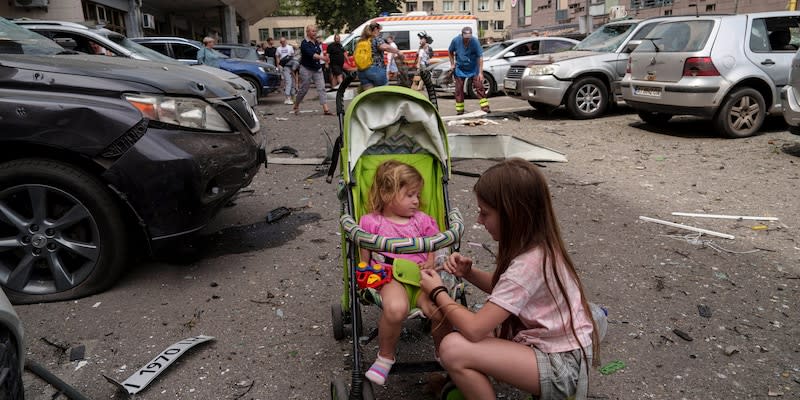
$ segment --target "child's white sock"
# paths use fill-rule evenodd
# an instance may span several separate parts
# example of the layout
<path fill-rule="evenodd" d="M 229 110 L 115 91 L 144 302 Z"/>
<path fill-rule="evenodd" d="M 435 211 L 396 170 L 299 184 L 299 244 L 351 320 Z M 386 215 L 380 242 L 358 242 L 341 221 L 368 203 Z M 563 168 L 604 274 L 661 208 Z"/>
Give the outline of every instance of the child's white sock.
<path fill-rule="evenodd" d="M 395 360 L 390 360 L 381 356 L 378 354 L 376 360 L 365 374 L 366 378 L 378 385 L 384 385 Z"/>

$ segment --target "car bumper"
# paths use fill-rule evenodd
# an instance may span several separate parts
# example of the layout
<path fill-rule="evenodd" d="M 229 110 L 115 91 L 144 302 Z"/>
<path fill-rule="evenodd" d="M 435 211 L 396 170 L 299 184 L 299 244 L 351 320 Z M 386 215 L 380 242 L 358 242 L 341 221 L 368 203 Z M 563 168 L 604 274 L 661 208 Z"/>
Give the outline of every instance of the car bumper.
<path fill-rule="evenodd" d="M 554 106 L 558 106 L 562 103 L 564 96 L 572 82 L 559 80 L 554 75 L 535 75 L 531 76 L 525 76 L 518 80 L 504 80 L 503 86 L 507 95 L 529 101 L 533 102 L 546 104 Z"/>
<path fill-rule="evenodd" d="M 244 128 L 232 133 L 219 134 L 177 129 L 170 129 L 151 124 L 144 135 L 104 173 L 104 177 L 131 207 L 145 228 L 150 240 L 154 242 L 190 234 L 205 227 L 214 216 L 240 189 L 249 185 L 262 164 L 266 165 L 266 138 L 259 132 L 253 133 Z"/>
<path fill-rule="evenodd" d="M 795 127 L 800 126 L 800 103 L 793 87 L 788 85 L 783 87 L 780 94 L 783 116 L 788 125 Z"/>
<path fill-rule="evenodd" d="M 638 110 L 676 115 L 695 115 L 707 117 L 713 117 L 719 105 L 718 101 L 721 91 L 719 82 L 715 81 L 711 82 L 705 81 L 700 84 L 685 83 L 677 84 L 668 84 L 657 82 L 630 80 L 624 80 L 620 85 L 622 96 L 626 103 Z"/>

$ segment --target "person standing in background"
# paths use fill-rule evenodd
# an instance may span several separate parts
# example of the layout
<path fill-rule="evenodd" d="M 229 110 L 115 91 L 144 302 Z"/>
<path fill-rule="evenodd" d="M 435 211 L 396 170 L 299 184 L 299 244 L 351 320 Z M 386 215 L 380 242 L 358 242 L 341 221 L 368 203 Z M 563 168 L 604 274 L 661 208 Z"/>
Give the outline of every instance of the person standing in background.
<path fill-rule="evenodd" d="M 293 110 L 296 116 L 299 114 L 299 107 L 303 99 L 308 92 L 312 79 L 317 89 L 319 96 L 319 102 L 323 109 L 324 115 L 333 115 L 329 110 L 326 102 L 327 98 L 325 87 L 324 77 L 321 62 L 327 63 L 329 59 L 323 52 L 321 46 L 316 37 L 317 31 L 317 26 L 312 24 L 306 27 L 306 36 L 302 42 L 300 48 L 301 57 L 299 70 L 300 76 L 300 83 Z"/>
<path fill-rule="evenodd" d="M 328 45 L 328 55 L 330 59 L 330 82 L 332 89 L 337 89 L 343 80 L 343 67 L 346 57 L 346 53 L 341 43 L 341 39 L 339 34 L 334 34 L 334 42 Z"/>
<path fill-rule="evenodd" d="M 489 103 L 483 83 L 483 61 L 482 56 L 483 52 L 479 42 L 476 38 L 472 36 L 472 31 L 471 27 L 467 26 L 462 29 L 461 35 L 456 37 L 452 40 L 448 50 L 449 54 L 449 59 L 455 83 L 455 106 L 457 115 L 464 114 L 464 86 L 466 80 L 471 80 L 474 91 L 479 100 L 481 110 L 488 113 L 490 112 Z"/>
<path fill-rule="evenodd" d="M 387 55 L 387 81 L 397 78 L 398 68 L 396 64 L 396 58 L 395 56 L 398 52 L 398 48 L 394 40 L 394 35 L 390 35 L 386 37 L 385 42 L 395 50 L 394 52 L 389 51 Z"/>
<path fill-rule="evenodd" d="M 277 66 L 275 59 L 276 51 L 277 50 L 273 43 L 273 38 L 269 37 L 266 42 L 263 48 L 265 63 L 272 65 Z"/>
<path fill-rule="evenodd" d="M 198 63 L 218 68 L 220 64 L 220 60 L 224 57 L 222 54 L 213 49 L 216 43 L 216 39 L 207 35 L 203 40 L 204 47 L 198 51 L 197 55 L 197 59 Z"/>
<path fill-rule="evenodd" d="M 280 45 L 276 50 L 274 58 L 276 65 L 279 65 L 282 69 L 282 74 L 284 85 L 284 93 L 286 98 L 284 104 L 290 105 L 294 104 L 292 97 L 292 91 L 294 87 L 294 78 L 292 68 L 287 65 L 294 56 L 294 49 L 292 46 L 288 45 L 285 37 L 280 37 Z"/>

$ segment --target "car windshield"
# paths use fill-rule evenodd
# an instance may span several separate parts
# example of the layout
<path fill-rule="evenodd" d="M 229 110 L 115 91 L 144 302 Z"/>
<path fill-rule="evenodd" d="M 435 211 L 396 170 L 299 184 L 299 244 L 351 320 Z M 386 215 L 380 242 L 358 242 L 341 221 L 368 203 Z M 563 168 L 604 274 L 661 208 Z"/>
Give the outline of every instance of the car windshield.
<path fill-rule="evenodd" d="M 504 50 L 514 43 L 510 42 L 503 42 L 501 43 L 497 43 L 490 46 L 483 51 L 483 57 L 488 58 L 504 52 Z"/>
<path fill-rule="evenodd" d="M 0 54 L 20 54 L 43 55 L 56 55 L 69 52 L 51 40 L 25 28 L 19 26 L 5 19 L 0 18 Z"/>
<path fill-rule="evenodd" d="M 125 48 L 133 53 L 137 54 L 148 60 L 172 63 L 176 63 L 176 61 L 172 58 L 155 51 L 128 39 L 124 36 L 116 34 L 107 35 L 108 39 Z"/>
<path fill-rule="evenodd" d="M 611 52 L 617 49 L 619 46 L 635 28 L 636 23 L 630 23 L 628 24 L 620 24 L 606 25 L 591 34 L 575 46 L 574 50 L 579 50 L 605 52 Z"/>

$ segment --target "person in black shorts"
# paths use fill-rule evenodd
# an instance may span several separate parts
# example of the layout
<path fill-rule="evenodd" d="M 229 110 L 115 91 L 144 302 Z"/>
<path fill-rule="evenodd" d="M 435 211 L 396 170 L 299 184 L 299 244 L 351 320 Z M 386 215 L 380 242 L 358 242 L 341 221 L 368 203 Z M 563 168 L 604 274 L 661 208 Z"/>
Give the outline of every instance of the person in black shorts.
<path fill-rule="evenodd" d="M 334 34 L 334 42 L 328 45 L 327 52 L 330 58 L 330 83 L 332 89 L 337 89 L 343 80 L 343 67 L 346 57 L 346 53 L 341 43 L 340 34 Z"/>

